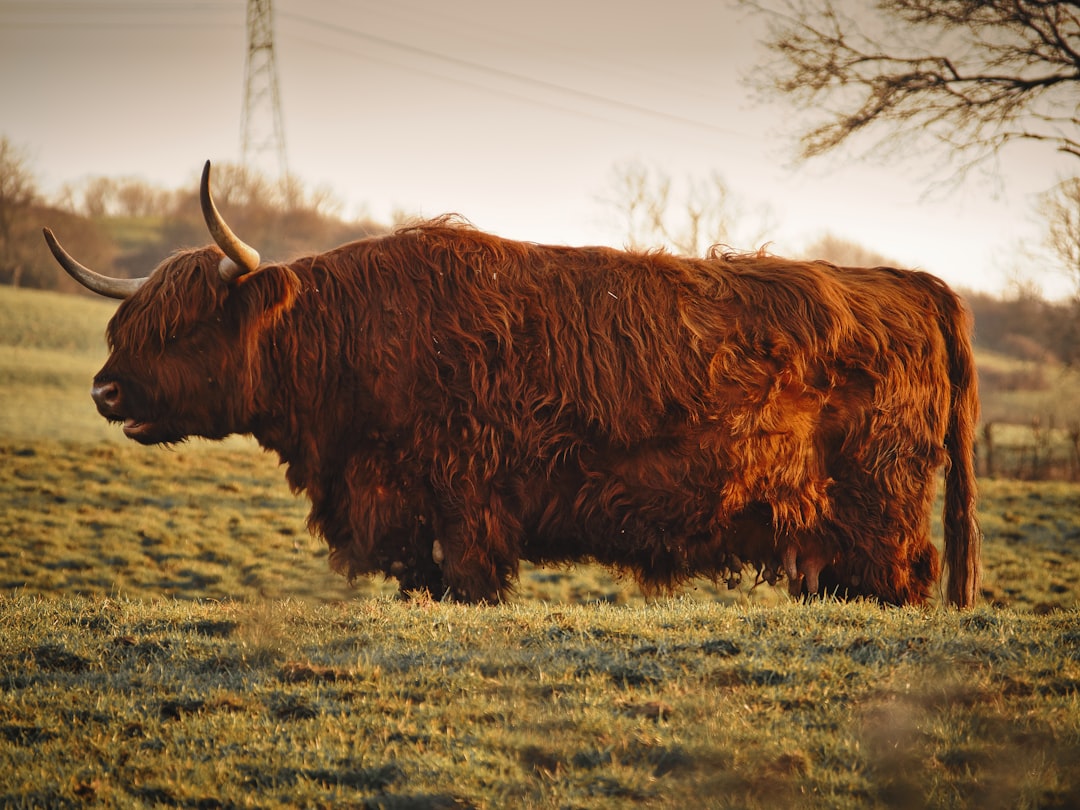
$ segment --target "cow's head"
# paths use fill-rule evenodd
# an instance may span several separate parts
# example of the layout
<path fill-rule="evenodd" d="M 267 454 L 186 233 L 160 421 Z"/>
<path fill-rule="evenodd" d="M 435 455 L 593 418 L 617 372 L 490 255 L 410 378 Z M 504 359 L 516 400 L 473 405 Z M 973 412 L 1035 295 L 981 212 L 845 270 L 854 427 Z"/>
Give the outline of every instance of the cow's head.
<path fill-rule="evenodd" d="M 299 281 L 285 266 L 260 267 L 259 254 L 235 236 L 216 208 L 209 189 L 209 161 L 203 171 L 200 193 L 203 213 L 216 245 L 174 254 L 143 279 L 108 278 L 81 265 L 64 250 L 48 228 L 43 232 L 54 257 L 73 278 L 100 295 L 123 300 L 106 331 L 111 355 L 93 381 L 92 396 L 100 413 L 111 421 L 121 422 L 126 436 L 146 444 L 176 442 L 193 435 L 215 438 L 247 431 L 260 381 L 258 343 L 261 332 L 293 301 Z"/>

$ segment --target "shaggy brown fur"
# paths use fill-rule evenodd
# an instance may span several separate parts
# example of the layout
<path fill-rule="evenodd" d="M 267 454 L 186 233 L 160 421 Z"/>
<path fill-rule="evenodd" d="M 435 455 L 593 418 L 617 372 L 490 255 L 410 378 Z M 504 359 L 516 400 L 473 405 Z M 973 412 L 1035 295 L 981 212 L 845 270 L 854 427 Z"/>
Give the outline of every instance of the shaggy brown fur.
<path fill-rule="evenodd" d="M 108 329 L 112 354 L 96 381 L 120 385 L 123 400 L 106 415 L 137 426 L 135 438 L 149 443 L 247 432 L 281 455 L 290 484 L 313 501 L 309 525 L 331 545 L 333 566 L 350 577 L 375 572 L 397 577 L 403 589 L 423 588 L 469 601 L 498 601 L 510 590 L 521 559 L 553 563 L 592 559 L 630 571 L 646 589 L 671 588 L 692 577 L 736 578 L 747 566 L 768 580 L 786 575 L 793 593 L 865 595 L 895 604 L 926 602 L 941 571 L 928 529 L 937 473 L 946 464 L 945 530 L 950 602 L 969 607 L 978 591 L 980 538 L 974 512 L 973 433 L 978 407 L 967 316 L 955 294 L 930 274 L 901 270 L 844 268 L 757 255 L 717 255 L 701 260 L 596 248 L 552 247 L 509 241 L 442 219 L 285 264 L 267 265 L 229 285 L 218 277 L 216 247 L 178 254 L 162 264 L 141 290 L 122 304 Z"/>

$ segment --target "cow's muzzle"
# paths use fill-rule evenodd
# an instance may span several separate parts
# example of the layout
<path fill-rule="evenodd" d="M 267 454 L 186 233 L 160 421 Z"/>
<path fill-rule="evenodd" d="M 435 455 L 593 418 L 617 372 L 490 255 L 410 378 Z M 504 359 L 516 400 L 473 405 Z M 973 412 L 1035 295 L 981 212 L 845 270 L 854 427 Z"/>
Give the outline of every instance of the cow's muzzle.
<path fill-rule="evenodd" d="M 112 422 L 120 422 L 124 433 L 127 437 L 146 444 L 151 444 L 168 440 L 161 437 L 158 427 L 153 422 L 146 422 L 132 416 L 126 403 L 122 387 L 118 381 L 95 381 L 91 390 L 91 395 L 101 415 Z"/>
<path fill-rule="evenodd" d="M 123 398 L 121 386 L 116 381 L 95 382 L 91 389 L 91 395 L 101 415 L 112 420 L 122 420 L 122 412 Z"/>

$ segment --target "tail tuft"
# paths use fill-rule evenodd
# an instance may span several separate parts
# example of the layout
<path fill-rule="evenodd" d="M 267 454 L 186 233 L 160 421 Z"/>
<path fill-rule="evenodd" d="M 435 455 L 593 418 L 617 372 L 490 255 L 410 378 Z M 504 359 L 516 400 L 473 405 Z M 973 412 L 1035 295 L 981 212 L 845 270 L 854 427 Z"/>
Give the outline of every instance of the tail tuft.
<path fill-rule="evenodd" d="M 939 281 L 940 327 L 946 342 L 949 358 L 949 375 L 951 387 L 950 410 L 946 439 L 949 461 L 946 472 L 943 520 L 945 540 L 945 560 L 948 571 L 947 595 L 950 603 L 960 608 L 970 608 L 975 604 L 980 588 L 982 535 L 976 513 L 977 491 L 975 468 L 975 434 L 979 413 L 977 375 L 971 343 L 972 321 L 971 315 L 957 296 Z"/>

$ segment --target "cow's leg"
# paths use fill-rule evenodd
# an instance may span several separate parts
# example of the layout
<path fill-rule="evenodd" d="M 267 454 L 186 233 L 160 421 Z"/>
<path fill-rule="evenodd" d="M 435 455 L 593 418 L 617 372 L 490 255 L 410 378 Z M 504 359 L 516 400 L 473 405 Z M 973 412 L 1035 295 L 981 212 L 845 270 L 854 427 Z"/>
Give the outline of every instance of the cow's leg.
<path fill-rule="evenodd" d="M 930 537 L 930 513 L 934 496 L 934 471 L 927 472 L 923 465 L 913 465 L 905 474 L 864 476 L 839 483 L 833 490 L 833 513 L 830 533 L 840 549 L 833 562 L 823 568 L 819 577 L 819 590 L 851 596 L 868 596 L 889 604 L 924 604 L 931 595 L 940 573 L 940 559 Z"/>
<path fill-rule="evenodd" d="M 397 466 L 375 451 L 350 457 L 344 469 L 327 476 L 317 495 L 312 493 L 313 509 L 308 524 L 327 539 L 331 552 L 331 567 L 353 580 L 360 576 L 381 572 L 384 576 L 397 578 L 401 595 L 425 591 L 439 599 L 445 591 L 440 567 L 432 559 L 431 549 L 437 528 L 432 507 L 433 497 L 425 482 L 401 478 Z"/>
<path fill-rule="evenodd" d="M 443 529 L 433 543 L 432 558 L 439 565 L 448 595 L 462 601 L 496 603 L 508 595 L 517 576 L 521 552 L 521 525 L 505 508 L 500 497 L 493 496 L 458 510 L 454 518 L 445 522 Z"/>
<path fill-rule="evenodd" d="M 404 598 L 410 598 L 415 594 L 427 594 L 435 599 L 440 599 L 446 592 L 446 586 L 443 580 L 441 569 L 433 560 L 429 554 L 419 559 L 412 560 L 408 563 L 398 562 L 392 563 L 387 573 L 397 578 L 399 585 L 399 597 Z"/>

